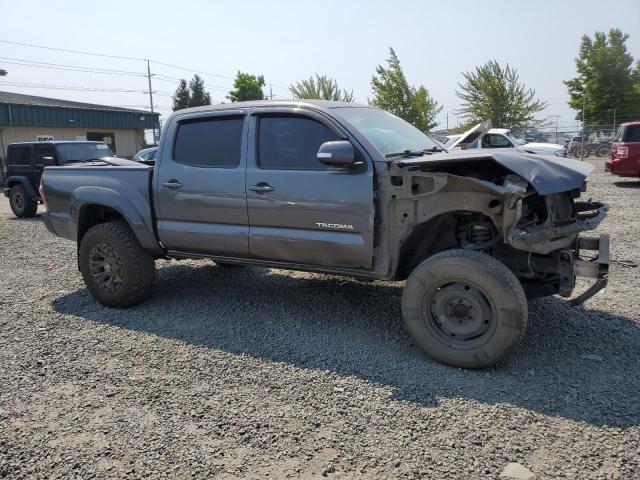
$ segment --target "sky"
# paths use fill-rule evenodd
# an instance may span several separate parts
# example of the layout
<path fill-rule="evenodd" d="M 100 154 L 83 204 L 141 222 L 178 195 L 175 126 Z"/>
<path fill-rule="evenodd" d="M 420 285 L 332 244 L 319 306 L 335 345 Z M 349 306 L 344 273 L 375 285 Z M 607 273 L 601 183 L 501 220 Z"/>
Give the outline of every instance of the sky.
<path fill-rule="evenodd" d="M 79 101 L 144 109 L 149 106 L 145 59 L 151 59 L 155 105 L 165 118 L 171 111 L 171 97 L 179 78 L 190 78 L 195 71 L 207 73 L 203 77 L 215 102 L 224 101 L 237 70 L 263 75 L 275 98 L 292 98 L 287 86 L 317 73 L 333 76 L 341 87 L 353 92 L 357 101 L 366 102 L 372 95 L 370 81 L 377 65 L 384 64 L 391 46 L 395 49 L 410 85 L 425 85 L 433 97 L 444 107 L 438 118 L 441 128 L 455 126 L 459 102 L 455 93 L 463 73 L 491 59 L 516 67 L 525 86 L 535 89 L 537 97 L 550 105 L 539 117 L 559 116 L 559 126 L 575 125 L 575 114 L 567 105 L 568 93 L 563 81 L 575 77 L 575 61 L 582 35 L 617 27 L 630 35 L 627 45 L 634 58 L 640 58 L 640 0 L 523 1 L 386 1 L 370 0 L 307 2 L 302 0 L 242 1 L 111 1 L 107 2 L 0 0 L 0 40 L 132 58 L 124 59 L 69 53 L 0 42 L 0 67 L 9 73 L 0 79 L 0 90 Z M 31 62 L 47 62 L 52 69 L 27 66 Z M 117 70 L 119 74 L 92 71 L 87 73 L 86 68 Z M 56 89 L 51 86 L 75 87 L 75 90 Z"/>

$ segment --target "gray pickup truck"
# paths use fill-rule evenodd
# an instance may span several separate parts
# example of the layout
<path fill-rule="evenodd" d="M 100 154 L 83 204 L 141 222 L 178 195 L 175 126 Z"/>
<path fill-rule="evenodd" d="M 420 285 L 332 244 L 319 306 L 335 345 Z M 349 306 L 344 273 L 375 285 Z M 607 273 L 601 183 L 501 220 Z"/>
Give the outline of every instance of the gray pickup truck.
<path fill-rule="evenodd" d="M 458 367 L 484 367 L 494 364 L 510 352 L 524 334 L 527 322 L 527 297 L 572 294 L 576 275 L 595 278 L 594 285 L 573 301 L 578 304 L 605 286 L 608 269 L 608 238 L 579 236 L 580 232 L 594 229 L 606 214 L 607 205 L 592 201 L 578 201 L 592 167 L 579 161 L 528 154 L 513 150 L 444 152 L 439 143 L 401 119 L 378 109 L 346 103 L 314 101 L 240 102 L 182 110 L 167 119 L 154 166 L 113 158 L 73 166 L 45 168 L 40 190 L 47 209 L 42 217 L 50 232 L 78 243 L 78 267 L 91 294 L 104 305 L 123 308 L 140 302 L 151 293 L 155 276 L 155 258 L 209 258 L 220 264 L 237 264 L 332 273 L 370 279 L 406 279 L 401 308 L 407 328 L 421 348 L 438 360 Z M 588 260 L 580 256 L 590 249 Z"/>

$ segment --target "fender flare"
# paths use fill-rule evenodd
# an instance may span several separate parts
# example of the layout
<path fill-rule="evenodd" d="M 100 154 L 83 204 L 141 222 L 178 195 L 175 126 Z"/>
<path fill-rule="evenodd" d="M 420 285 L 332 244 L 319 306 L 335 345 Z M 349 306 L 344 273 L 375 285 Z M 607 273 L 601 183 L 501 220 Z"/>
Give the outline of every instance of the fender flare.
<path fill-rule="evenodd" d="M 83 186 L 74 190 L 70 199 L 70 233 L 72 238 L 77 239 L 80 219 L 84 208 L 89 205 L 96 205 L 111 208 L 120 214 L 125 220 L 144 249 L 149 251 L 154 254 L 159 254 L 163 252 L 154 235 L 153 230 L 153 225 L 148 223 L 154 221 L 149 214 L 148 221 L 145 221 L 145 217 L 133 203 L 123 195 L 115 190 L 103 187 L 91 186 Z"/>
<path fill-rule="evenodd" d="M 10 176 L 6 178 L 6 184 L 8 189 L 15 185 L 19 184 L 26 190 L 27 194 L 33 198 L 39 198 L 39 194 L 35 190 L 33 186 L 27 177 L 23 176 L 14 176 Z"/>

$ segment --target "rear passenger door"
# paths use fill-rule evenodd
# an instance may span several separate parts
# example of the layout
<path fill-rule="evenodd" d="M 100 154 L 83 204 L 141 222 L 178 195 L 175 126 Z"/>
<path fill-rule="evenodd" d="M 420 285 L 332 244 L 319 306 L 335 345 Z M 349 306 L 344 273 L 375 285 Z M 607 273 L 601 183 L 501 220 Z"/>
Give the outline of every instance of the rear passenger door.
<path fill-rule="evenodd" d="M 328 167 L 317 160 L 317 150 L 323 142 L 348 138 L 346 134 L 328 118 L 317 112 L 298 109 L 264 109 L 255 110 L 251 118 L 247 172 L 247 201 L 250 227 L 249 250 L 253 258 L 299 264 L 367 270 L 372 267 L 373 236 L 373 167 L 356 145 L 354 147 L 364 164 L 355 169 Z"/>
<path fill-rule="evenodd" d="M 246 150 L 246 131 L 245 112 L 241 110 L 225 111 L 194 114 L 174 118 L 175 124 L 167 127 L 169 131 L 176 131 L 175 135 L 165 138 L 157 161 L 154 181 L 156 196 L 155 200 L 159 238 L 167 249 L 180 252 L 233 257 L 246 257 L 248 253 L 248 226 L 245 188 Z"/>

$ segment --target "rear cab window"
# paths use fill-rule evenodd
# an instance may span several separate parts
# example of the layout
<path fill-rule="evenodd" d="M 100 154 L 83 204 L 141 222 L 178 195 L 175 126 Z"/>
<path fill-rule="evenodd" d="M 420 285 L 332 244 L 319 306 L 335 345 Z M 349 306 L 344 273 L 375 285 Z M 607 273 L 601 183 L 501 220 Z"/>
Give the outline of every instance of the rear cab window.
<path fill-rule="evenodd" d="M 179 121 L 174 147 L 174 161 L 181 164 L 198 167 L 237 168 L 240 163 L 244 117 L 239 115 L 230 117 L 209 117 Z"/>
<path fill-rule="evenodd" d="M 100 143 L 61 143 L 56 145 L 57 156 L 59 161 L 64 164 L 89 162 L 98 160 L 101 158 L 113 156 L 113 153 L 106 144 Z"/>

